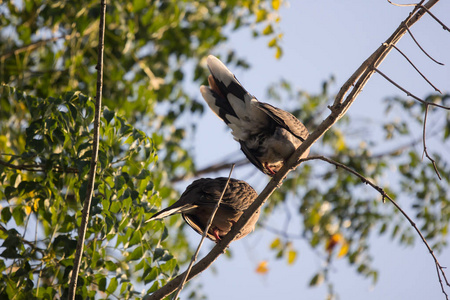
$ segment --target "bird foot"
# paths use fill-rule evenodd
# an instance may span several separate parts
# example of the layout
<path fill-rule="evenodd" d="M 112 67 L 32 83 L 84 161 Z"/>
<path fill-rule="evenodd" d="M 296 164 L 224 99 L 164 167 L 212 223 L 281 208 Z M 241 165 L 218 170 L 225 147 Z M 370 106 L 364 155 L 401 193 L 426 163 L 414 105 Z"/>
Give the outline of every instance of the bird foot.
<path fill-rule="evenodd" d="M 215 238 L 216 238 L 216 242 L 220 241 L 221 239 L 218 233 L 218 230 L 217 229 L 213 229 L 212 233 Z"/>
<path fill-rule="evenodd" d="M 273 171 L 269 166 L 267 162 L 265 162 L 264 165 L 264 167 L 270 174 L 272 176 L 276 174 L 277 173 Z"/>

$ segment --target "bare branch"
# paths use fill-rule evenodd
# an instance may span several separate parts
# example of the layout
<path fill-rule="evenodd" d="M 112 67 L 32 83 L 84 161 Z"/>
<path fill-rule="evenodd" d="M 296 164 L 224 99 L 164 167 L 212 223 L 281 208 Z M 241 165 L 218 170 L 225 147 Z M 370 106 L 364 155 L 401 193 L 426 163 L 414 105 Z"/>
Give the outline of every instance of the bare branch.
<path fill-rule="evenodd" d="M 103 82 L 103 61 L 104 47 L 105 25 L 106 4 L 106 0 L 101 0 L 100 6 L 101 6 L 100 14 L 99 31 L 98 51 L 97 74 L 97 85 L 93 134 L 93 145 L 91 161 L 86 197 L 84 201 L 81 224 L 79 229 L 78 236 L 77 246 L 73 264 L 72 275 L 70 280 L 68 300 L 75 300 L 77 281 L 81 262 L 90 210 L 91 203 L 94 187 L 97 166 L 99 142 L 99 133 L 101 109 Z"/>
<path fill-rule="evenodd" d="M 406 7 L 415 6 L 419 5 L 417 3 L 405 4 L 399 4 L 395 3 L 390 0 L 387 0 L 389 3 L 395 6 L 402 7 Z"/>
<path fill-rule="evenodd" d="M 444 64 L 436 60 L 427 53 L 421 46 L 415 38 L 414 36 L 407 25 L 406 24 L 404 25 L 411 37 L 416 44 L 422 51 L 425 55 L 429 57 L 431 60 L 440 65 L 444 65 Z"/>
<path fill-rule="evenodd" d="M 8 58 L 13 55 L 17 55 L 20 53 L 28 51 L 32 51 L 50 42 L 52 42 L 56 41 L 60 39 L 65 39 L 67 40 L 71 38 L 71 35 L 65 35 L 63 36 L 55 37 L 38 41 L 24 46 L 19 48 L 0 55 L 0 61 Z"/>
<path fill-rule="evenodd" d="M 450 32 L 450 28 L 447 26 L 442 22 L 433 14 L 430 11 L 430 10 L 425 7 L 421 5 L 422 8 L 426 10 L 429 15 L 433 18 L 442 26 L 444 30 L 446 30 Z"/>
<path fill-rule="evenodd" d="M 304 240 L 305 238 L 306 237 L 301 234 L 292 234 L 287 232 L 286 230 L 282 230 L 275 228 L 271 226 L 266 223 L 267 224 L 261 224 L 260 226 L 266 230 L 277 235 L 281 236 L 286 239 L 295 240 Z"/>
<path fill-rule="evenodd" d="M 245 158 L 240 160 L 235 163 L 230 163 L 226 160 L 222 160 L 222 161 L 206 167 L 195 171 L 192 175 L 188 174 L 183 175 L 172 179 L 171 182 L 174 183 L 185 180 L 191 177 L 198 177 L 202 175 L 221 171 L 222 170 L 231 168 L 234 165 L 238 167 L 248 165 L 249 161 Z"/>
<path fill-rule="evenodd" d="M 389 53 L 391 49 L 390 45 L 396 44 L 404 35 L 406 33 L 406 29 L 404 25 L 411 26 L 421 18 L 425 12 L 425 10 L 419 10 L 417 5 L 408 16 L 387 40 L 367 59 L 360 66 L 343 85 L 336 96 L 333 106 L 336 107 L 342 103 L 344 98 L 348 91 L 352 88 L 351 93 L 346 97 L 346 102 L 351 101 L 358 96 L 364 86 L 373 73 L 369 66 L 372 65 L 375 67 L 379 65 Z M 440 0 L 429 0 L 426 5 L 429 8 L 436 4 Z M 421 4 L 425 1 L 423 0 L 419 3 Z M 346 110 L 341 113 L 345 114 Z"/>
<path fill-rule="evenodd" d="M 431 161 L 435 171 L 437 175 L 440 180 L 442 179 L 436 165 L 435 160 L 430 157 L 427 150 L 426 143 L 426 126 L 428 111 L 429 106 L 428 103 L 425 107 L 425 111 L 423 129 L 423 141 L 424 153 L 429 160 Z"/>
<path fill-rule="evenodd" d="M 422 77 L 425 80 L 435 89 L 435 91 L 439 92 L 441 94 L 443 93 L 429 81 L 420 71 L 412 62 L 399 48 L 394 45 L 391 45 L 408 61 L 414 68 Z"/>
<path fill-rule="evenodd" d="M 399 89 L 403 91 L 406 95 L 411 97 L 422 103 L 426 105 L 432 105 L 446 110 L 450 110 L 450 107 L 445 106 L 437 104 L 432 102 L 428 102 L 419 98 L 411 93 L 407 90 L 402 87 L 386 75 L 378 69 L 376 67 L 372 68 L 383 77 Z"/>
<path fill-rule="evenodd" d="M 447 286 L 450 286 L 444 271 L 445 267 L 442 267 L 435 255 L 434 252 L 420 230 L 415 223 L 401 207 L 380 187 L 372 182 L 368 179 L 359 173 L 354 170 L 343 164 L 322 156 L 310 156 L 312 157 L 305 158 L 301 160 L 302 162 L 312 160 L 321 160 L 329 163 L 334 165 L 338 168 L 341 168 L 360 178 L 362 182 L 369 185 L 381 194 L 383 202 L 387 198 L 396 208 L 408 221 L 415 230 L 422 240 L 422 241 L 427 248 L 435 263 L 439 280 L 442 290 L 448 300 L 448 296 L 444 289 L 441 277 L 445 280 Z"/>
<path fill-rule="evenodd" d="M 194 263 L 197 259 L 199 252 L 204 241 L 207 235 L 213 220 L 216 214 L 225 193 L 227 188 L 233 171 L 235 166 L 236 165 L 232 164 L 227 181 L 220 197 L 216 204 L 208 221 L 204 230 L 203 234 L 196 251 L 192 257 L 189 265 L 178 288 L 177 292 L 174 296 L 173 299 L 177 299 L 180 293 L 183 288 L 186 281 L 186 279 L 190 272 Z"/>
<path fill-rule="evenodd" d="M 381 63 L 392 48 L 382 45 L 366 60 L 342 86 L 334 102 L 333 106 L 330 106 L 331 113 L 309 136 L 297 149 L 278 172 L 274 175 L 268 184 L 229 232 L 206 256 L 193 266 L 191 272 L 187 277 L 187 281 L 193 278 L 210 266 L 224 251 L 238 233 L 245 225 L 253 214 L 260 208 L 277 187 L 281 185 L 288 173 L 299 165 L 301 161 L 299 159 L 303 154 L 308 149 L 345 114 L 375 71 L 374 68 Z M 403 36 L 407 32 L 403 24 L 413 25 L 425 14 L 425 10 L 415 7 L 405 20 L 386 41 L 386 45 L 396 44 Z M 185 274 L 181 274 L 169 282 L 164 286 L 150 295 L 148 295 L 143 299 L 162 299 L 173 292 L 179 285 L 184 275 Z M 425 5 L 429 9 L 438 2 L 438 0 L 429 0 Z M 350 91 L 350 92 L 344 101 L 344 96 Z"/>

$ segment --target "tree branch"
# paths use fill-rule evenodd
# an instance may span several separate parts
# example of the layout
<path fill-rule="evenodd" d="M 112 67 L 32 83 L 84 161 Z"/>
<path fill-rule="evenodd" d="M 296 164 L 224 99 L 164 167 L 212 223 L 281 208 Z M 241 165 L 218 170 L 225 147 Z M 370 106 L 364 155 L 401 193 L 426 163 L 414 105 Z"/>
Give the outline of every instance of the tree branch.
<path fill-rule="evenodd" d="M 422 52 L 433 61 L 438 64 L 440 65 L 444 65 L 444 64 L 436 60 L 424 50 L 415 38 L 411 31 L 410 30 L 408 26 L 409 25 L 405 25 L 406 28 L 409 34 L 413 40 Z"/>
<path fill-rule="evenodd" d="M 319 125 L 299 147 L 278 172 L 274 175 L 272 179 L 252 204 L 243 214 L 239 220 L 232 228 L 230 232 L 220 241 L 215 246 L 208 254 L 193 267 L 191 272 L 187 278 L 188 281 L 210 266 L 226 249 L 237 234 L 243 228 L 250 218 L 264 203 L 277 187 L 281 185 L 288 173 L 299 165 L 301 156 L 308 149 L 345 114 L 375 71 L 373 67 L 379 65 L 393 48 L 384 46 L 395 44 L 401 39 L 406 32 L 404 24 L 411 26 L 417 22 L 425 13 L 425 9 L 420 9 L 416 6 L 406 19 L 395 31 L 355 72 L 344 84 L 341 88 L 334 102 L 333 106 L 329 107 L 331 111 L 330 115 Z M 179 285 L 184 274 L 181 274 L 169 282 L 164 286 L 150 295 L 146 295 L 145 299 L 161 299 L 172 293 Z M 429 8 L 436 4 L 439 0 L 430 0 L 424 5 Z M 350 91 L 344 102 L 344 96 Z"/>
<path fill-rule="evenodd" d="M 191 177 L 198 177 L 205 174 L 211 173 L 218 172 L 225 169 L 229 169 L 234 165 L 238 167 L 248 165 L 249 161 L 245 158 L 244 158 L 234 163 L 230 163 L 225 160 L 225 159 L 220 162 L 214 164 L 198 170 L 194 171 L 194 172 L 191 176 L 187 174 L 171 179 L 171 182 L 174 183 L 185 180 Z"/>
<path fill-rule="evenodd" d="M 0 160 L 0 165 L 2 165 L 9 168 L 18 170 L 22 170 L 35 172 L 44 171 L 47 169 L 44 165 L 36 164 L 28 164 L 30 165 L 25 164 L 15 165 L 2 160 Z M 66 168 L 59 166 L 53 166 L 54 170 L 54 171 L 62 173 L 78 173 L 78 169 L 71 167 L 66 167 Z"/>
<path fill-rule="evenodd" d="M 413 63 L 399 48 L 394 45 L 391 45 L 407 60 L 413 67 L 422 77 L 427 83 L 433 87 L 435 91 L 440 93 L 441 94 L 443 93 L 427 79 L 425 75 L 423 75 L 420 71 Z"/>
<path fill-rule="evenodd" d="M 384 78 L 399 89 L 405 93 L 406 93 L 406 95 L 411 97 L 420 102 L 426 105 L 432 105 L 446 110 L 450 110 L 450 107 L 445 106 L 437 104 L 432 102 L 428 102 L 418 97 L 411 93 L 407 90 L 394 81 L 378 69 L 375 66 L 373 69 Z"/>
<path fill-rule="evenodd" d="M 68 300 L 75 300 L 77 282 L 80 266 L 83 251 L 87 225 L 89 219 L 90 209 L 93 192 L 97 166 L 99 141 L 99 132 L 101 109 L 103 82 L 103 59 L 104 47 L 105 25 L 106 4 L 106 0 L 101 0 L 100 7 L 101 5 L 99 31 L 98 54 L 97 73 L 97 85 L 93 134 L 93 147 L 86 197 L 84 201 L 82 217 L 81 223 L 78 234 L 77 248 L 76 250 L 70 282 Z"/>
<path fill-rule="evenodd" d="M 66 36 L 55 37 L 38 41 L 24 46 L 14 50 L 5 53 L 1 55 L 0 56 L 0 61 L 8 58 L 13 55 L 17 55 L 20 53 L 28 51 L 32 51 L 50 42 L 52 42 L 56 41 L 60 39 L 64 39 L 67 40 L 71 38 L 71 35 L 64 35 Z"/>
<path fill-rule="evenodd" d="M 327 162 L 345 170 L 360 178 L 362 182 L 369 185 L 381 194 L 383 203 L 387 199 L 393 204 L 408 221 L 418 234 L 427 248 L 435 263 L 436 267 L 438 270 L 437 275 L 443 292 L 448 300 L 448 296 L 444 289 L 443 282 L 442 284 L 441 274 L 445 281 L 447 286 L 450 286 L 444 271 L 445 267 L 442 267 L 435 255 L 433 250 L 420 230 L 415 223 L 408 215 L 382 188 L 375 184 L 365 177 L 359 173 L 345 165 L 341 163 L 332 160 L 323 156 L 310 156 L 312 157 L 305 158 L 301 160 L 302 162 L 312 160 L 321 160 Z"/>
<path fill-rule="evenodd" d="M 429 106 L 428 103 L 425 107 L 425 111 L 423 129 L 423 135 L 422 140 L 423 138 L 423 143 L 424 153 L 426 156 L 431 162 L 437 175 L 440 180 L 442 179 L 438 170 L 434 159 L 429 156 L 426 145 L 426 126 L 428 111 Z"/>
<path fill-rule="evenodd" d="M 443 27 L 443 29 L 450 32 L 450 28 L 447 26 L 442 22 L 433 14 L 429 11 L 429 9 L 423 6 L 420 6 L 424 9 L 425 9 L 430 16 Z"/>

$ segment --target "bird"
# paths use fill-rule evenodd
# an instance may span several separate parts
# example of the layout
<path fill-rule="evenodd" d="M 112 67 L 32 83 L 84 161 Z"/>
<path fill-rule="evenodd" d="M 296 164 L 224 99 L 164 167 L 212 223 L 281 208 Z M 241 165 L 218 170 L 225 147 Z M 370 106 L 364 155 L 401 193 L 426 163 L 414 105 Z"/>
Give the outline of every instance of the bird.
<path fill-rule="evenodd" d="M 240 143 L 241 149 L 250 162 L 260 170 L 271 177 L 275 175 L 293 153 L 309 135 L 307 128 L 294 116 L 290 113 L 266 103 L 259 101 L 244 88 L 235 76 L 220 60 L 210 54 L 207 58 L 207 65 L 211 74 L 208 78 L 209 86 L 201 85 L 200 91 L 204 99 L 213 112 L 231 129 L 234 139 Z M 305 159 L 309 153 L 309 149 L 300 157 Z"/>
<path fill-rule="evenodd" d="M 181 213 L 186 223 L 198 233 L 203 235 L 207 223 L 225 187 L 228 178 L 221 177 L 217 178 L 204 178 L 198 179 L 189 185 L 176 202 L 170 206 L 154 214 L 146 223 L 154 220 L 158 220 L 174 214 Z M 232 226 L 237 222 L 243 213 L 254 201 L 258 195 L 256 191 L 245 181 L 230 178 L 228 185 L 218 209 L 206 236 L 214 242 L 220 241 L 230 230 Z M 235 240 L 242 238 L 252 232 L 259 217 L 260 211 L 259 208 L 251 217 L 248 222 L 235 238 Z"/>

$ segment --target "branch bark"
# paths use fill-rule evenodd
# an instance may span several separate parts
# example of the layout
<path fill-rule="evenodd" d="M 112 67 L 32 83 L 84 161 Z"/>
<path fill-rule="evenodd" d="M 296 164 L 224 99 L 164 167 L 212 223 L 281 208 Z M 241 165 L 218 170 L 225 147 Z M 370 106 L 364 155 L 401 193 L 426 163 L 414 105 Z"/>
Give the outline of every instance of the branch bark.
<path fill-rule="evenodd" d="M 47 169 L 44 165 L 36 164 L 23 164 L 17 165 L 1 160 L 0 161 L 0 165 L 13 169 L 20 170 L 36 172 L 43 172 Z M 55 172 L 68 173 L 78 173 L 78 169 L 71 167 L 66 167 L 66 168 L 59 166 L 55 166 L 51 167 L 53 168 Z"/>
<path fill-rule="evenodd" d="M 101 108 L 103 81 L 103 59 L 104 47 L 105 25 L 106 4 L 106 0 L 101 0 L 100 4 L 101 8 L 99 30 L 98 54 L 97 73 L 97 85 L 93 134 L 93 147 L 86 196 L 84 203 L 81 224 L 79 229 L 77 245 L 69 288 L 69 292 L 68 299 L 74 300 L 75 298 L 77 282 L 84 245 L 87 225 L 89 219 L 90 209 L 93 192 L 97 166 L 98 157 L 99 135 Z"/>
<path fill-rule="evenodd" d="M 424 0 L 419 3 L 393 33 L 354 73 L 343 85 L 335 99 L 334 104 L 330 107 L 331 113 L 311 134 L 299 147 L 272 179 L 249 208 L 244 213 L 228 234 L 201 260 L 193 267 L 187 279 L 191 279 L 203 271 L 213 263 L 226 249 L 234 238 L 245 225 L 258 208 L 262 206 L 275 189 L 282 184 L 282 182 L 290 171 L 296 168 L 300 162 L 299 158 L 308 149 L 346 113 L 375 71 L 374 68 L 381 64 L 384 59 L 392 49 L 391 45 L 395 45 L 403 36 L 406 32 L 405 23 L 409 28 L 416 23 L 427 11 L 418 7 L 425 2 Z M 145 299 L 161 299 L 174 292 L 179 285 L 184 275 L 184 273 L 171 280 L 164 286 L 150 295 L 146 295 Z M 424 6 L 429 9 L 436 4 L 439 0 L 430 0 Z"/>

